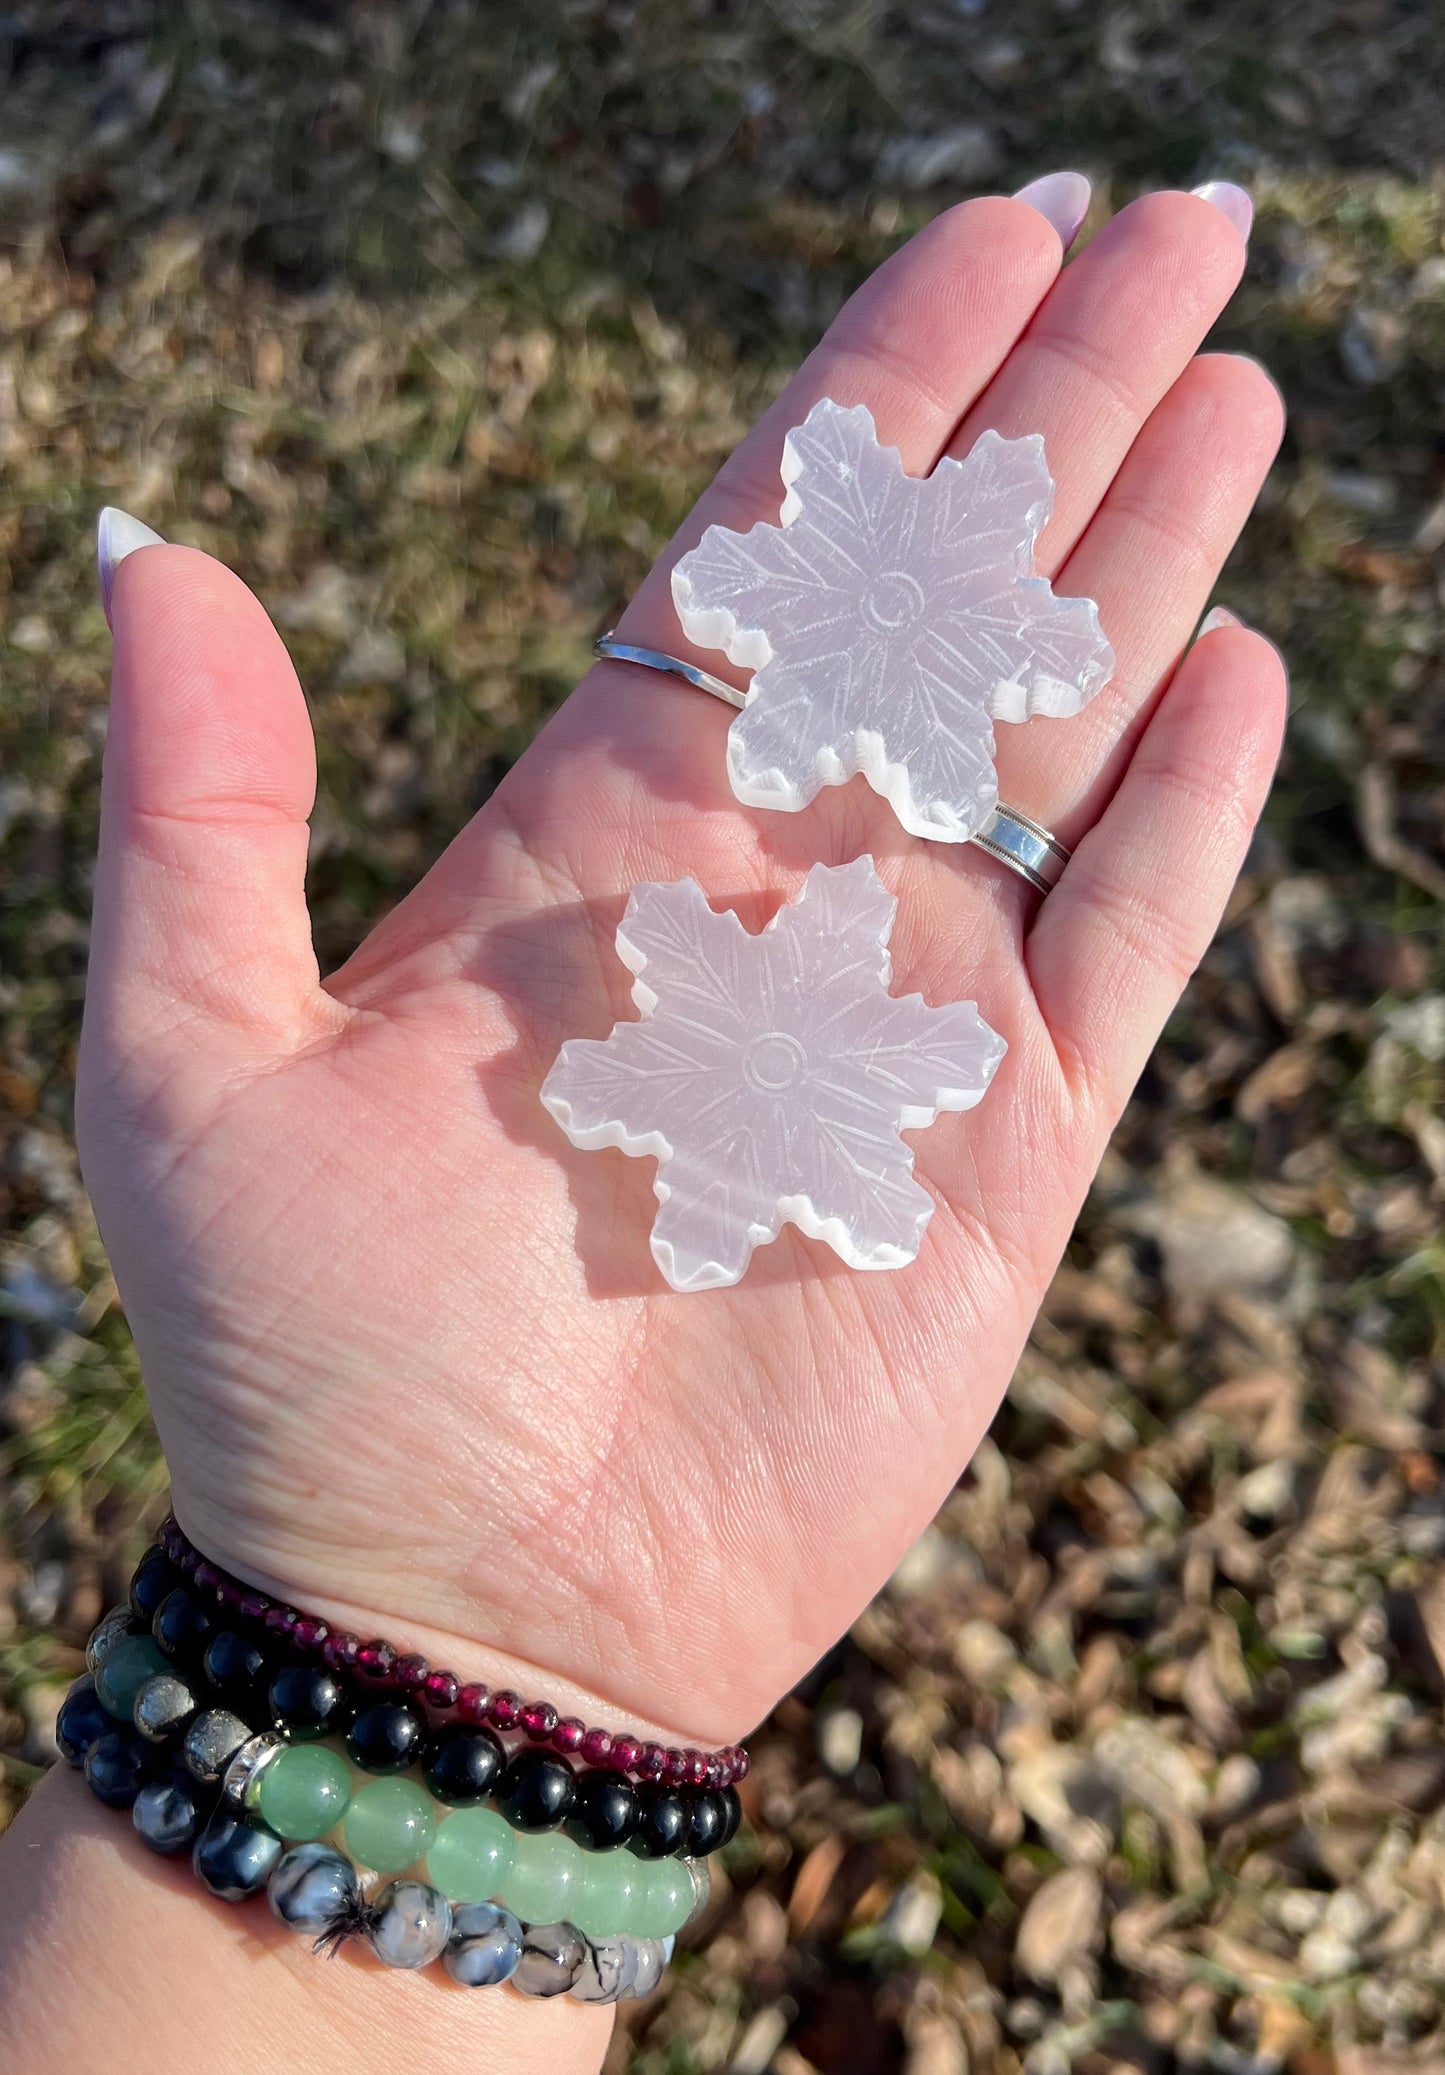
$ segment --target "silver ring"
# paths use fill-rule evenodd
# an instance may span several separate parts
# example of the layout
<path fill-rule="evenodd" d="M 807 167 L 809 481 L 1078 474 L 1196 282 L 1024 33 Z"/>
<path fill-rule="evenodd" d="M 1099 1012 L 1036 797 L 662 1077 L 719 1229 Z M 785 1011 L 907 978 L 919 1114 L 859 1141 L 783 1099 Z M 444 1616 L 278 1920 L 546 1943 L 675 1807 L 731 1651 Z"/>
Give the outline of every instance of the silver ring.
<path fill-rule="evenodd" d="M 1029 817 L 1000 803 L 969 840 L 1026 880 L 1037 892 L 1048 893 L 1058 882 L 1072 854 L 1051 832 Z M 746 705 L 746 695 L 717 676 L 685 660 L 656 650 L 617 640 L 611 630 L 595 640 L 593 653 L 600 659 L 622 660 L 677 677 L 740 710 Z"/>

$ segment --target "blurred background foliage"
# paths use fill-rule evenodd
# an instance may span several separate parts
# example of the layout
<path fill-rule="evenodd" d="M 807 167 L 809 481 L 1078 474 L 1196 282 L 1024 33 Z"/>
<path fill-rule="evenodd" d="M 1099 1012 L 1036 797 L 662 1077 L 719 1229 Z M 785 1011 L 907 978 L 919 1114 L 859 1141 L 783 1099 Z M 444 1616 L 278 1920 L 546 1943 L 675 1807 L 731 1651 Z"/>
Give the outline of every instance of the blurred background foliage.
<path fill-rule="evenodd" d="M 1144 187 L 1235 177 L 1258 205 L 1248 278 L 1217 337 L 1268 362 L 1291 408 L 1286 448 L 1220 594 L 1288 654 L 1295 712 L 1279 788 L 1222 932 L 1138 1090 L 990 1442 L 888 1590 L 759 1739 L 748 1816 L 701 1941 L 616 2041 L 614 2071 L 946 2075 L 1194 2069 L 1360 2075 L 1445 2066 L 1444 1122 L 1445 151 L 1440 17 L 1431 5 L 1051 0 L 553 0 L 336 5 L 317 0 L 40 0 L 0 8 L 0 1822 L 51 1758 L 54 1706 L 165 1493 L 129 1340 L 80 1184 L 69 1132 L 109 654 L 90 561 L 95 509 L 112 501 L 239 567 L 284 628 L 313 703 L 323 763 L 311 869 L 318 942 L 329 966 L 415 878 L 560 699 L 693 496 L 865 271 L 949 200 L 1072 164 L 1095 177 L 1094 223 Z"/>

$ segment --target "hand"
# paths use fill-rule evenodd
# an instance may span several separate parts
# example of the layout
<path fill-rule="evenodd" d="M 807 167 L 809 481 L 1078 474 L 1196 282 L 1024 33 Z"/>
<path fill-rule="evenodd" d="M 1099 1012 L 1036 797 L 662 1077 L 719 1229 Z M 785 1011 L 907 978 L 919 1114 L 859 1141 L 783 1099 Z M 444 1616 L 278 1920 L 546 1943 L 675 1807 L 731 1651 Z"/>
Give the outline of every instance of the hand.
<path fill-rule="evenodd" d="M 1118 658 L 1115 680 L 1078 719 L 999 728 L 1000 794 L 1054 828 L 1077 854 L 1046 902 L 972 849 L 914 841 L 858 780 L 793 818 L 742 811 L 726 787 L 723 707 L 633 666 L 598 665 L 440 862 L 336 975 L 319 979 L 302 892 L 315 759 L 305 704 L 278 636 L 239 579 L 194 550 L 149 546 L 122 562 L 114 584 L 115 675 L 78 1120 L 85 1171 L 139 1348 L 184 1527 L 212 1557 L 259 1583 L 472 1670 L 496 1662 L 524 1688 L 711 1742 L 744 1733 L 847 1625 L 937 1507 L 993 1415 L 1111 1129 L 1224 904 L 1269 782 L 1283 721 L 1283 670 L 1264 639 L 1229 625 L 1181 653 L 1279 442 L 1280 401 L 1253 362 L 1195 351 L 1239 279 L 1244 244 L 1208 200 L 1162 193 L 1124 209 L 1064 273 L 1054 229 L 1023 201 L 975 200 L 936 220 L 869 280 L 707 494 L 624 618 L 627 637 L 682 652 L 666 570 L 706 525 L 777 517 L 781 438 L 820 394 L 865 404 L 915 474 L 984 431 L 1042 432 L 1059 492 L 1038 563 L 1063 592 L 1094 596 Z M 676 1297 L 651 1263 L 652 1163 L 573 1151 L 536 1097 L 564 1036 L 602 1036 L 630 1007 L 612 936 L 633 883 L 690 876 L 755 929 L 814 862 L 873 853 L 900 906 L 893 942 L 894 991 L 977 1001 L 1010 1050 L 984 1104 L 917 1137 L 917 1174 L 938 1205 L 914 1266 L 860 1275 L 788 1228 L 735 1289 Z"/>

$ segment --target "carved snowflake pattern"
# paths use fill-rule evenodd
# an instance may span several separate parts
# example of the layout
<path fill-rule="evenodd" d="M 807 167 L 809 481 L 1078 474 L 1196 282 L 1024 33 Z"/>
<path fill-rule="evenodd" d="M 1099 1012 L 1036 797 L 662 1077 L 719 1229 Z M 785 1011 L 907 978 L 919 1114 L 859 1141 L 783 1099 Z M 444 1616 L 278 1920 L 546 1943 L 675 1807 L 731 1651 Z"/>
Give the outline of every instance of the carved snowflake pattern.
<path fill-rule="evenodd" d="M 888 945 L 897 905 L 866 856 L 841 868 L 813 867 L 797 900 L 752 935 L 733 912 L 714 912 L 695 881 L 641 885 L 632 896 L 616 938 L 619 956 L 636 977 L 632 992 L 642 1020 L 617 1024 L 605 1040 L 568 1040 L 544 1083 L 541 1100 L 579 1148 L 613 1148 L 658 1159 L 652 1252 L 667 1282 L 679 1292 L 731 1285 L 741 1279 L 754 1247 L 773 1240 L 788 1220 L 828 1243 L 853 1268 L 898 1268 L 915 1258 L 934 1205 L 913 1176 L 913 1154 L 898 1132 L 930 1124 L 940 1110 L 965 1111 L 982 1099 L 1006 1045 L 968 1002 L 931 1007 L 919 996 L 891 997 Z"/>
<path fill-rule="evenodd" d="M 791 812 L 860 771 L 914 835 L 946 841 L 966 841 L 997 804 L 992 721 L 1073 715 L 1107 682 L 1115 662 L 1092 600 L 1055 597 L 1047 580 L 1033 574 L 1034 544 L 1052 506 L 1053 488 L 1039 434 L 1013 440 L 986 431 L 962 461 L 944 457 L 926 479 L 905 475 L 898 449 L 879 445 L 871 413 L 824 398 L 784 441 L 781 525 L 761 523 L 744 535 L 713 525 L 673 571 L 674 600 L 688 638 L 754 670 L 747 704 L 729 731 L 728 764 L 733 791 L 745 804 Z"/>

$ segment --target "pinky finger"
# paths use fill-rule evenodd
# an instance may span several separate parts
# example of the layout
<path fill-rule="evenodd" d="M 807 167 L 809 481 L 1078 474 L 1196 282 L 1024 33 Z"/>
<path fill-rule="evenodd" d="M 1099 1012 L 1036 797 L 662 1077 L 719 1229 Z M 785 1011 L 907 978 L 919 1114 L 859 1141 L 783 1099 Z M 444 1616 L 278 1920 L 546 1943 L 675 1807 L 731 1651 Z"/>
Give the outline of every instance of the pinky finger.
<path fill-rule="evenodd" d="M 1075 1091 L 1113 1119 L 1127 1098 L 1162 1028 L 1213 935 L 1245 856 L 1277 763 L 1286 710 L 1286 677 L 1280 654 L 1261 636 L 1233 623 L 1202 635 L 1183 659 L 1100 823 L 1083 839 L 1057 888 L 1044 903 L 1028 941 L 1027 958 L 1039 1005 Z"/>

